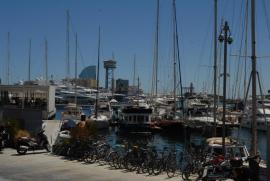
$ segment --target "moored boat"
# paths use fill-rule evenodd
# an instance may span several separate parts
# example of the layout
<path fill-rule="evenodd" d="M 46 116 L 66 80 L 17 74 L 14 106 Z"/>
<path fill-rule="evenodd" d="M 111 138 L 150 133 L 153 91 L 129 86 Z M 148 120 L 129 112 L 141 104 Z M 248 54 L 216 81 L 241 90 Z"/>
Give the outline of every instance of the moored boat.
<path fill-rule="evenodd" d="M 243 161 L 247 159 L 249 155 L 249 153 L 247 147 L 243 144 L 238 143 L 235 139 L 229 137 L 225 137 L 225 155 L 229 157 L 238 157 L 242 158 Z M 214 137 L 206 139 L 206 145 L 205 150 L 209 156 L 212 156 L 223 155 L 222 138 L 223 137 Z"/>
<path fill-rule="evenodd" d="M 107 116 L 99 114 L 98 116 L 93 115 L 90 117 L 91 121 L 94 121 L 92 122 L 96 125 L 97 129 L 107 129 L 109 126 L 109 118 Z"/>
<path fill-rule="evenodd" d="M 120 114 L 119 127 L 121 131 L 148 131 L 150 130 L 151 120 L 152 109 L 146 106 L 141 106 L 135 105 L 133 106 L 127 106 L 123 108 L 122 109 Z"/>

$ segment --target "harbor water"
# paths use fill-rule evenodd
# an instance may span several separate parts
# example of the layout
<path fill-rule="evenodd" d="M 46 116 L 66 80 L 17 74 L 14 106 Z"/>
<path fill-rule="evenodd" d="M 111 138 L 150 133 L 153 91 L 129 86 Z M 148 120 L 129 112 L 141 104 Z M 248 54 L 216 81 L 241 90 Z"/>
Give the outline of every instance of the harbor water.
<path fill-rule="evenodd" d="M 164 133 L 142 134 L 128 134 L 130 135 L 124 134 L 125 135 L 119 134 L 117 127 L 111 127 L 107 130 L 104 130 L 99 133 L 104 136 L 105 136 L 106 140 L 112 145 L 121 143 L 123 139 L 130 143 L 137 144 L 145 143 L 146 141 L 148 145 L 155 146 L 158 150 L 162 150 L 165 147 L 172 149 L 176 149 L 182 151 L 188 146 L 191 141 L 195 144 L 201 144 L 206 138 L 198 133 L 191 133 L 188 135 L 185 134 L 184 130 L 179 130 L 179 132 L 168 133 Z M 240 142 L 245 144 L 249 149 L 250 147 L 251 137 L 251 133 L 249 129 L 244 128 L 240 129 L 236 128 L 232 128 L 229 132 L 229 135 L 239 140 Z M 266 160 L 267 140 L 266 132 L 259 131 L 258 134 L 257 143 L 258 149 L 260 153 L 263 160 Z M 56 119 L 61 120 L 61 114 L 64 110 L 64 107 L 58 106 L 55 108 L 57 109 L 56 114 Z M 86 107 L 82 109 L 85 115 L 87 116 L 91 115 L 91 107 Z"/>

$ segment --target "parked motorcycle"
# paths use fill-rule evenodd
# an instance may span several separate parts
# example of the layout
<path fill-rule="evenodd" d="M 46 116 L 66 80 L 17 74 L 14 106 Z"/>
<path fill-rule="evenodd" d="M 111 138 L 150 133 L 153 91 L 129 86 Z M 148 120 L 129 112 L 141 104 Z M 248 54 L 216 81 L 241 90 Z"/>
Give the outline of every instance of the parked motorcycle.
<path fill-rule="evenodd" d="M 0 135 L 0 150 L 1 152 L 4 147 L 4 142 L 1 132 Z"/>
<path fill-rule="evenodd" d="M 48 141 L 48 139 L 46 135 L 44 134 L 44 130 L 41 130 L 37 135 L 36 139 L 29 137 L 22 137 L 18 138 L 17 143 L 17 153 L 21 155 L 26 154 L 26 152 L 32 150 L 32 151 L 45 149 L 49 152 L 51 151 L 51 147 Z"/>
<path fill-rule="evenodd" d="M 6 143 L 5 143 L 7 139 L 8 135 L 4 127 L 5 126 L 0 126 L 0 150 L 1 152 L 4 147 L 5 147 Z"/>
<path fill-rule="evenodd" d="M 230 177 L 231 169 L 230 160 L 226 160 L 224 156 L 223 155 L 219 155 L 214 157 L 203 165 L 205 166 L 204 169 L 202 179 L 204 181 L 209 181 L 221 179 L 225 178 L 229 178 Z"/>
<path fill-rule="evenodd" d="M 213 180 L 217 180 L 221 179 L 230 178 L 236 181 L 255 181 L 259 180 L 259 169 L 260 157 L 261 156 L 257 155 L 256 156 L 250 157 L 245 160 L 249 163 L 248 166 L 244 165 L 243 164 L 243 160 L 240 158 L 235 157 L 228 160 L 221 161 L 220 159 L 220 162 L 213 161 L 205 167 L 203 177 L 202 181 L 203 180 L 208 180 L 206 181 Z"/>

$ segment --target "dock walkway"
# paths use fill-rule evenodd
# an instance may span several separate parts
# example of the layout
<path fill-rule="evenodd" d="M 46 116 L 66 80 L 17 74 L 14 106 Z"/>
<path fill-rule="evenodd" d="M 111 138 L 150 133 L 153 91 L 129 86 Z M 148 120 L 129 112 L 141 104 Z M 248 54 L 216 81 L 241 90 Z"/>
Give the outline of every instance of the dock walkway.
<path fill-rule="evenodd" d="M 124 170 L 119 170 L 111 169 L 108 165 L 102 166 L 95 164 L 84 164 L 80 162 L 76 161 L 69 161 L 57 156 L 42 151 L 30 152 L 28 154 L 20 156 L 16 154 L 16 150 L 10 149 L 4 149 L 3 153 L 0 156 L 0 181 L 4 180 L 5 181 L 9 180 L 11 181 L 15 180 L 24 181 L 34 180 L 43 181 L 61 181 L 65 180 L 78 181 L 76 180 L 85 181 L 127 181 L 137 181 L 141 180 L 148 181 L 162 181 L 166 180 L 171 181 L 178 181 L 182 179 L 180 175 L 169 179 L 166 174 L 155 176 L 150 176 L 146 174 L 137 174 L 133 172 L 127 172 Z M 195 178 L 190 179 L 195 181 Z"/>

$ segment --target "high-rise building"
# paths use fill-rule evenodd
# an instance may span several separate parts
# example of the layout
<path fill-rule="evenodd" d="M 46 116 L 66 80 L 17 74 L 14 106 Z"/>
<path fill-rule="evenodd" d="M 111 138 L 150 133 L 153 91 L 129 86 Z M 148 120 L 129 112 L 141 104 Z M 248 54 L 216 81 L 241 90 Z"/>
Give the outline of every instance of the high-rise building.
<path fill-rule="evenodd" d="M 118 79 L 116 81 L 116 93 L 124 94 L 128 94 L 129 81 L 128 80 Z"/>

